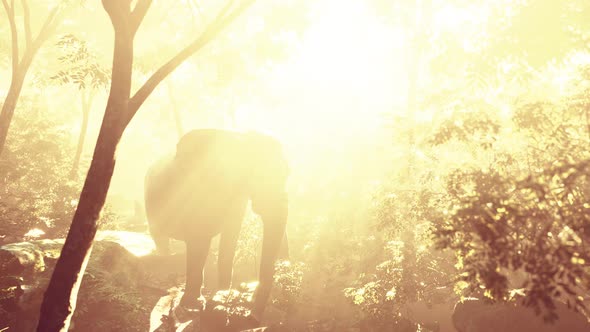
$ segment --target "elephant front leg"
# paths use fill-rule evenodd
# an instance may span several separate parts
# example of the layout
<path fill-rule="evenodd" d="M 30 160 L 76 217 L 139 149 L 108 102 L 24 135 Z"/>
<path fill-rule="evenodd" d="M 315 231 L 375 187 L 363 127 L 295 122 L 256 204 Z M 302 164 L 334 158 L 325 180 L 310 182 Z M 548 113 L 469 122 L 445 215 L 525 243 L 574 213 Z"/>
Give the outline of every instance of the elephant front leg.
<path fill-rule="evenodd" d="M 264 229 L 259 278 L 259 283 L 254 298 L 254 306 L 253 314 L 256 319 L 261 320 L 270 294 L 274 279 L 275 263 L 279 255 L 279 251 L 284 237 L 286 226 L 285 222 L 265 221 L 264 224 Z"/>
<path fill-rule="evenodd" d="M 202 310 L 204 305 L 204 300 L 201 295 L 201 289 L 203 282 L 203 270 L 210 246 L 211 238 L 207 239 L 202 239 L 187 241 L 186 244 L 187 251 L 186 272 L 186 285 L 184 294 L 180 302 L 180 305 L 189 309 Z"/>
<path fill-rule="evenodd" d="M 286 225 L 288 214 L 288 201 L 286 192 L 282 191 L 269 191 L 263 195 L 255 195 L 252 199 L 252 208 L 261 218 L 263 222 L 263 240 L 260 264 L 259 277 L 259 283 L 254 296 L 254 303 L 252 315 L 259 321 L 261 320 L 270 294 L 274 279 L 275 263 L 278 257 L 288 258 L 288 248 L 287 243 L 282 249 L 281 246 L 284 239 L 286 242 Z"/>

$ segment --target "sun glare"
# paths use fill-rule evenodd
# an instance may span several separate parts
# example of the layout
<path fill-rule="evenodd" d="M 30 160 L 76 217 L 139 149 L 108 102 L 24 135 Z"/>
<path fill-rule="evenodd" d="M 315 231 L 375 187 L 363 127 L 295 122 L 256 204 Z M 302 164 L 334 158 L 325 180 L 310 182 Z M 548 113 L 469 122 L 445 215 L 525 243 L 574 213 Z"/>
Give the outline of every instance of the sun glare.
<path fill-rule="evenodd" d="M 405 96 L 405 88 L 403 40 L 397 31 L 380 22 L 363 1 L 327 1 L 318 4 L 312 17 L 312 22 L 301 42 L 297 54 L 286 64 L 275 69 L 270 78 L 270 89 L 280 97 L 279 107 L 273 105 L 261 110 L 259 106 L 243 106 L 237 109 L 237 122 L 242 129 L 253 129 L 269 133 L 278 137 L 289 145 L 307 148 L 312 144 L 330 144 L 340 142 L 355 135 L 370 135 L 375 133 L 379 125 L 379 114 L 392 110 L 392 106 Z"/>

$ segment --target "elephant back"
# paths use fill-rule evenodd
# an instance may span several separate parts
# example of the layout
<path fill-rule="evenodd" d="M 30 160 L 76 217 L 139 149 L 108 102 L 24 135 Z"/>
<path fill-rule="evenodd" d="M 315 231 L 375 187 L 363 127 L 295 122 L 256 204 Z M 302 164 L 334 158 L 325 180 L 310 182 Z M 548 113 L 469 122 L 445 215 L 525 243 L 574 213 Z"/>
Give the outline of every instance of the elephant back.
<path fill-rule="evenodd" d="M 288 166 L 280 143 L 272 137 L 254 132 L 243 133 L 213 129 L 202 129 L 189 132 L 182 137 L 177 145 L 176 153 L 159 161 L 151 167 L 146 176 L 146 213 L 151 227 L 161 228 L 163 234 L 181 240 L 191 232 L 203 232 L 216 233 L 228 222 L 235 222 L 233 216 L 242 214 L 248 198 L 252 199 L 254 209 L 258 212 L 286 205 L 285 183 L 289 172 Z"/>

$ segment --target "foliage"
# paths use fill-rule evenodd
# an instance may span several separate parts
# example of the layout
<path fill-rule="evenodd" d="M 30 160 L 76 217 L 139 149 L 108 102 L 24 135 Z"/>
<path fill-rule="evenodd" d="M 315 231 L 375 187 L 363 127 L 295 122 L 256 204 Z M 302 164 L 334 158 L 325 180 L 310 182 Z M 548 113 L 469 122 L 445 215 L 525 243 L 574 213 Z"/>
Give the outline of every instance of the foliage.
<path fill-rule="evenodd" d="M 437 129 L 437 131 L 433 136 L 431 142 L 434 145 L 439 145 L 447 142 L 452 139 L 456 139 L 461 141 L 474 140 L 480 142 L 480 148 L 486 149 L 491 147 L 494 140 L 494 136 L 498 134 L 500 127 L 498 121 L 492 118 L 488 112 L 458 112 L 443 121 Z M 469 105 L 473 107 L 476 105 Z"/>
<path fill-rule="evenodd" d="M 433 305 L 444 303 L 454 298 L 451 288 L 453 276 L 456 272 L 448 255 L 435 250 L 432 239 L 433 225 L 429 222 L 418 222 L 415 216 L 409 215 L 420 210 L 426 215 L 432 216 L 435 210 L 417 199 L 412 203 L 404 200 L 413 196 L 414 192 L 399 196 L 388 195 L 378 210 L 381 214 L 378 220 L 382 223 L 379 228 L 385 235 L 386 242 L 376 245 L 385 249 L 372 258 L 376 265 L 364 267 L 357 279 L 353 281 L 352 286 L 344 289 L 344 294 L 361 312 L 359 319 L 362 326 L 378 331 L 395 327 L 400 328 L 412 323 L 412 318 L 404 314 L 406 305 L 417 301 Z M 398 207 L 415 204 L 420 208 L 412 209 L 398 209 Z M 414 228 L 413 239 L 408 238 L 407 228 Z M 428 196 L 423 194 L 423 199 Z M 402 211 L 408 211 L 407 215 Z"/>
<path fill-rule="evenodd" d="M 84 297 L 79 303 L 73 319 L 75 330 L 86 331 L 122 330 L 131 331 L 145 331 L 146 327 L 146 320 L 145 313 L 151 311 L 151 305 L 142 302 L 142 297 L 136 286 L 130 286 L 123 276 L 119 277 L 110 275 L 109 271 L 99 270 L 94 270 L 86 273 L 82 292 L 91 292 L 92 296 Z"/>
<path fill-rule="evenodd" d="M 588 194 L 588 174 L 590 162 L 586 160 L 574 163 L 558 162 L 554 167 L 537 172 L 518 182 L 511 176 L 493 170 L 487 171 L 459 172 L 451 177 L 448 190 L 456 199 L 448 214 L 446 222 L 441 221 L 437 234 L 439 247 L 456 250 L 460 258 L 460 266 L 463 271 L 460 279 L 468 283 L 475 293 L 481 285 L 485 290 L 484 295 L 497 300 L 509 300 L 513 294 L 512 289 L 518 289 L 525 298 L 524 303 L 534 307 L 538 313 L 543 308 L 550 311 L 548 318 L 553 318 L 551 311 L 555 308 L 553 300 L 562 300 L 578 309 L 584 309 L 581 296 L 590 289 L 590 272 L 586 263 L 590 258 L 590 254 L 583 244 L 590 237 Z M 527 274 L 524 280 L 517 280 L 511 286 L 508 279 L 521 270 Z"/>
<path fill-rule="evenodd" d="M 402 257 L 412 257 L 412 252 L 429 252 L 437 276 L 430 279 L 423 263 L 404 266 L 404 259 L 396 263 L 396 268 L 402 271 L 410 270 L 408 280 L 417 279 L 432 287 L 454 284 L 457 294 L 485 297 L 501 301 L 520 300 L 550 320 L 554 319 L 554 300 L 563 301 L 582 311 L 588 288 L 587 250 L 588 180 L 588 79 L 586 67 L 577 65 L 570 52 L 577 49 L 567 37 L 541 34 L 529 39 L 523 36 L 530 28 L 529 19 L 519 20 L 533 15 L 534 24 L 542 24 L 546 10 L 559 10 L 562 16 L 552 16 L 549 24 L 557 28 L 556 34 L 568 34 L 561 21 L 583 12 L 586 5 L 578 2 L 553 8 L 549 1 L 531 1 L 514 6 L 512 15 L 495 17 L 504 20 L 504 26 L 493 34 L 461 33 L 459 44 L 441 29 L 429 30 L 429 59 L 432 71 L 431 82 L 426 83 L 418 110 L 436 110 L 429 122 L 411 123 L 414 113 L 393 124 L 394 138 L 406 141 L 408 136 L 416 138 L 416 145 L 408 149 L 408 169 L 392 164 L 392 172 L 407 176 L 394 176 L 376 195 L 377 224 L 387 231 L 382 242 L 395 241 L 410 248 L 398 253 Z M 352 288 L 347 289 L 347 296 L 368 316 L 381 314 L 384 318 L 397 304 L 386 297 L 393 279 L 398 297 L 407 284 L 401 275 L 375 275 L 363 275 Z M 546 44 L 546 37 L 560 39 L 559 46 L 548 52 L 532 51 Z M 578 27 L 577 34 L 588 35 L 586 24 L 573 19 L 568 21 Z M 417 237 L 423 224 L 431 231 L 423 239 Z M 427 300 L 430 295 L 420 294 L 419 282 L 414 285 L 419 300 Z M 556 88 L 555 81 L 567 75 L 567 82 Z M 489 21 L 488 30 L 502 21 Z M 453 268 L 451 255 L 457 256 L 457 264 Z M 448 7 L 462 7 L 459 3 L 452 2 Z M 453 249 L 438 254 L 436 249 Z M 374 322 L 385 322 L 382 317 Z M 534 82 L 532 77 L 543 78 Z"/>
<path fill-rule="evenodd" d="M 70 151 L 71 147 L 67 130 L 60 126 L 60 121 L 39 110 L 45 106 L 37 100 L 31 98 L 21 101 L 21 111 L 16 114 L 13 123 L 14 130 L 9 138 L 8 145 L 0 160 L 0 168 L 2 184 L 0 207 L 2 211 L 0 225 L 2 234 L 20 237 L 33 228 L 38 228 L 54 235 L 65 234 L 69 225 L 70 217 L 75 207 L 78 193 L 78 183 L 71 181 L 68 176 Z"/>
<path fill-rule="evenodd" d="M 579 104 L 586 93 L 575 91 L 556 103 L 542 100 L 516 104 L 512 119 L 517 134 L 525 144 L 522 149 L 502 150 L 502 144 L 494 145 L 492 162 L 481 168 L 456 169 L 446 177 L 446 206 L 438 211 L 435 236 L 438 247 L 452 249 L 458 257 L 459 280 L 469 293 L 487 297 L 493 300 L 508 301 L 517 298 L 550 321 L 556 319 L 554 301 L 563 301 L 576 310 L 586 311 L 583 301 L 590 287 L 590 271 L 587 264 L 590 253 L 584 244 L 589 239 L 588 218 L 589 208 L 589 164 L 587 150 L 589 132 L 586 121 L 586 110 Z M 585 82 L 584 71 L 578 79 Z"/>
<path fill-rule="evenodd" d="M 299 303 L 300 295 L 302 291 L 302 287 L 304 274 L 307 270 L 305 264 L 301 262 L 292 263 L 289 261 L 284 260 L 277 263 L 275 269 L 274 281 L 272 299 L 272 304 L 280 310 L 287 312 Z"/>
<path fill-rule="evenodd" d="M 382 330 L 391 329 L 400 323 L 401 317 L 392 313 L 399 311 L 400 300 L 396 301 L 398 289 L 401 280 L 402 270 L 400 266 L 402 262 L 401 256 L 400 243 L 390 243 L 388 247 L 398 255 L 392 255 L 392 259 L 379 264 L 376 268 L 374 273 L 360 275 L 355 286 L 344 289 L 344 295 L 355 305 L 359 307 L 362 313 L 361 325 L 365 327 L 370 327 L 376 330 Z"/>
<path fill-rule="evenodd" d="M 58 58 L 61 64 L 64 68 L 58 71 L 56 75 L 50 77 L 51 80 L 55 80 L 63 84 L 72 83 L 81 90 L 88 89 L 95 90 L 101 88 L 105 88 L 110 81 L 110 74 L 106 68 L 102 68 L 100 64 L 97 60 L 96 52 L 89 50 L 88 43 L 71 34 L 65 34 L 60 37 L 56 45 L 60 50 L 62 54 Z"/>
<path fill-rule="evenodd" d="M 251 303 L 255 290 L 259 283 L 253 282 L 255 283 L 241 283 L 237 289 L 223 290 L 219 291 L 212 297 L 211 301 L 217 305 L 221 305 L 226 313 L 231 316 L 233 315 L 246 316 L 250 314 L 249 305 Z"/>

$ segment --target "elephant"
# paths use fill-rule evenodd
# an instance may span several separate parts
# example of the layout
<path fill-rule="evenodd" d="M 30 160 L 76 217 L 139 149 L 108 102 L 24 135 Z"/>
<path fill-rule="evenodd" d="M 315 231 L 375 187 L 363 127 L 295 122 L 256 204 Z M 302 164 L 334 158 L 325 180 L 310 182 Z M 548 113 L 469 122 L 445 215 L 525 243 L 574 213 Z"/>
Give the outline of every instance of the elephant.
<path fill-rule="evenodd" d="M 263 239 L 259 273 L 259 283 L 254 295 L 252 315 L 260 320 L 269 297 L 274 277 L 274 264 L 278 258 L 288 257 L 286 226 L 288 211 L 288 199 L 286 189 L 289 168 L 280 142 L 270 136 L 255 132 L 240 132 L 216 129 L 199 129 L 188 132 L 179 139 L 175 153 L 159 160 L 149 168 L 145 177 L 145 208 L 150 232 L 158 252 L 165 254 L 169 252 L 170 237 L 185 242 L 187 251 L 186 274 L 186 288 L 179 304 L 188 310 L 201 311 L 204 300 L 201 294 L 204 266 L 212 238 L 219 234 L 218 289 L 228 289 L 231 283 L 234 257 L 238 238 L 249 199 L 252 205 L 252 210 L 260 216 L 263 223 Z"/>

